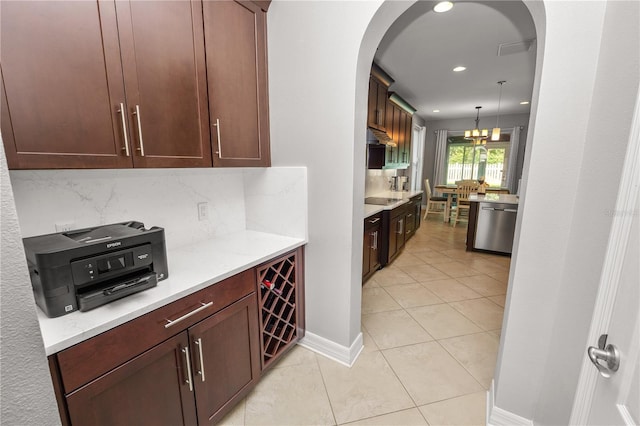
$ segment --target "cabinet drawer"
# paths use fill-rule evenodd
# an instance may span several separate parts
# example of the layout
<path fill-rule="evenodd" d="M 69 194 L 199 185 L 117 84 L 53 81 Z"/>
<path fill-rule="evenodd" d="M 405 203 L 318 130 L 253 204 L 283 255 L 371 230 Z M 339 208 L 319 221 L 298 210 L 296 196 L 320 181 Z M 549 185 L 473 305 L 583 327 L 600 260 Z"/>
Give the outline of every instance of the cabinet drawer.
<path fill-rule="evenodd" d="M 364 222 L 364 229 L 367 230 L 375 227 L 379 227 L 381 225 L 382 221 L 382 212 L 377 213 L 377 214 L 367 217 Z"/>
<path fill-rule="evenodd" d="M 393 209 L 390 214 L 390 218 L 393 219 L 399 216 L 406 214 L 408 205 L 408 203 L 406 203 Z"/>
<path fill-rule="evenodd" d="M 155 345 L 173 336 L 230 304 L 255 291 L 255 269 L 250 269 L 169 304 L 90 339 L 58 353 L 57 357 L 65 393 L 69 393 L 80 386 L 122 364 Z M 172 326 L 164 327 L 171 321 L 175 321 Z M 188 315 L 199 308 L 204 308 L 193 314 Z M 180 322 L 175 320 L 184 317 Z"/>

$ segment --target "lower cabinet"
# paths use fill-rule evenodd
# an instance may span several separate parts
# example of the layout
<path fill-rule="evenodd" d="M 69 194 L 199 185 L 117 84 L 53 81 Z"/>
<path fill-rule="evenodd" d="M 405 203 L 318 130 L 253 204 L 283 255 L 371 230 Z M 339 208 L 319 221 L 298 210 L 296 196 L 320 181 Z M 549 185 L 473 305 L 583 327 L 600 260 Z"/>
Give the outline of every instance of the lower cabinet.
<path fill-rule="evenodd" d="M 187 382 L 189 378 L 183 348 L 187 348 L 189 343 L 187 333 L 183 332 L 137 357 L 67 396 L 66 399 L 71 423 L 81 425 L 102 424 L 106 425 L 147 424 L 196 424 L 195 400 Z"/>
<path fill-rule="evenodd" d="M 365 219 L 364 224 L 363 249 L 362 277 L 363 283 L 375 273 L 381 267 L 380 256 L 380 248 L 383 242 L 381 233 L 382 217 L 382 211 Z"/>
<path fill-rule="evenodd" d="M 229 411 L 225 407 L 231 408 L 237 400 L 245 395 L 260 376 L 259 349 L 257 321 L 256 298 L 255 292 L 220 312 L 195 325 L 189 329 L 189 348 L 181 348 L 187 365 L 187 372 L 191 374 L 191 380 L 196 403 L 198 425 L 213 424 Z"/>
<path fill-rule="evenodd" d="M 388 251 L 386 261 L 385 263 L 391 263 L 401 252 L 404 247 L 405 242 L 406 222 L 407 204 L 404 204 L 391 210 L 389 217 L 388 238 Z"/>
<path fill-rule="evenodd" d="M 303 253 L 301 248 L 276 258 L 261 267 L 250 269 L 48 357 L 63 424 L 83 425 L 92 424 L 118 425 L 205 425 L 217 423 L 256 385 L 264 369 L 298 341 L 304 333 L 303 284 Z M 265 271 L 274 271 L 269 280 L 280 285 L 279 301 L 269 306 L 269 313 L 278 317 L 279 322 L 271 330 L 266 320 L 264 306 L 265 292 L 256 291 L 256 284 L 265 280 Z M 273 339 L 278 345 L 269 344 Z"/>
<path fill-rule="evenodd" d="M 421 212 L 422 194 L 410 198 L 408 206 L 407 204 L 406 223 L 405 240 L 410 239 L 415 233 L 420 226 L 421 222 Z"/>

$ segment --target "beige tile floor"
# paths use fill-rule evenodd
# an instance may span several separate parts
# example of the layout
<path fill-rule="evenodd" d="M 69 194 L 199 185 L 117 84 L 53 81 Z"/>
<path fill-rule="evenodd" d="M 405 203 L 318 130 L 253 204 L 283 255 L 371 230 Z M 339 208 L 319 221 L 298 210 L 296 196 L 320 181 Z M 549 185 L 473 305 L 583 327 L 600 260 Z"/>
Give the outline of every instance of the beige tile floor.
<path fill-rule="evenodd" d="M 362 327 L 365 348 L 351 369 L 299 346 L 291 351 L 263 377 L 258 385 L 221 423 L 229 425 L 485 425 L 485 394 L 489 388 L 495 367 L 508 278 L 509 257 L 465 252 L 466 226 L 451 227 L 442 223 L 441 217 L 430 216 L 407 244 L 403 252 L 392 264 L 377 272 L 362 288 Z"/>

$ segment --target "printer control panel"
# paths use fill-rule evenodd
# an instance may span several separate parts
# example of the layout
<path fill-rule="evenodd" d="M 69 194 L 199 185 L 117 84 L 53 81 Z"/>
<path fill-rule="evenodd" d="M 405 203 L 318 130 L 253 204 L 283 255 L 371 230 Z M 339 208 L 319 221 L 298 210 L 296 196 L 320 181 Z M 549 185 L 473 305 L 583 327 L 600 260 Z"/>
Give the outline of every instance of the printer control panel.
<path fill-rule="evenodd" d="M 73 279 L 75 285 L 80 286 L 112 277 L 120 275 L 129 271 L 136 270 L 149 265 L 153 264 L 152 247 L 150 243 L 144 245 L 130 248 L 97 256 L 74 261 L 71 264 Z"/>

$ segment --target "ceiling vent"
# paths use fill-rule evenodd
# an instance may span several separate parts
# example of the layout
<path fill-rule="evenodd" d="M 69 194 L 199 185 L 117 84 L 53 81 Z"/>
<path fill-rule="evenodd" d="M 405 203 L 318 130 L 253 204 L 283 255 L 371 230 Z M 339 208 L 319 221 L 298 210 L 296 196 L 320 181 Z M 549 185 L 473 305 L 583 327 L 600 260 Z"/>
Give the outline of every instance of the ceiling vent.
<path fill-rule="evenodd" d="M 535 39 L 521 41 L 520 42 L 504 43 L 498 45 L 497 56 L 504 56 L 517 53 L 524 52 L 528 51 L 534 43 Z"/>

